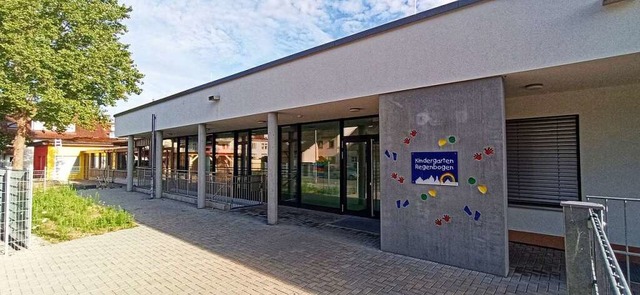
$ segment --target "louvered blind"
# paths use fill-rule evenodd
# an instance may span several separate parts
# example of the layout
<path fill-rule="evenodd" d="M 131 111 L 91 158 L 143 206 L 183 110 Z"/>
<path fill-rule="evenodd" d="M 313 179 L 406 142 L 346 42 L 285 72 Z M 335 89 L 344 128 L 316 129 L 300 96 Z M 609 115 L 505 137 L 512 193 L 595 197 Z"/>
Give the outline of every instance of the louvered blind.
<path fill-rule="evenodd" d="M 507 148 L 508 199 L 510 204 L 516 204 L 550 206 L 560 206 L 561 201 L 579 200 L 580 192 L 579 169 L 578 130 L 578 116 L 562 116 L 560 117 L 550 117 L 526 119 L 508 120 L 506 124 Z"/>

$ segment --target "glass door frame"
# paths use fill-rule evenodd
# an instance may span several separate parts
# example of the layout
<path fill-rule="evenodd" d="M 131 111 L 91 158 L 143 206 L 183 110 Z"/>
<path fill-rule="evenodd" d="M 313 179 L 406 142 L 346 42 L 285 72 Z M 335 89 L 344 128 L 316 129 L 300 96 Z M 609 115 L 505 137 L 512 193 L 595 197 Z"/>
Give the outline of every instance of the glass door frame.
<path fill-rule="evenodd" d="M 342 178 L 340 191 L 341 213 L 350 215 L 379 218 L 379 212 L 376 212 L 373 207 L 373 175 L 374 171 L 373 158 L 373 154 L 372 149 L 374 145 L 374 142 L 379 141 L 379 135 L 356 135 L 354 136 L 343 136 L 341 139 L 341 180 Z M 347 203 L 347 186 L 348 182 L 347 153 L 347 143 L 361 143 L 365 144 L 365 161 L 367 162 L 366 183 L 366 209 L 363 211 L 355 211 L 349 210 Z"/>

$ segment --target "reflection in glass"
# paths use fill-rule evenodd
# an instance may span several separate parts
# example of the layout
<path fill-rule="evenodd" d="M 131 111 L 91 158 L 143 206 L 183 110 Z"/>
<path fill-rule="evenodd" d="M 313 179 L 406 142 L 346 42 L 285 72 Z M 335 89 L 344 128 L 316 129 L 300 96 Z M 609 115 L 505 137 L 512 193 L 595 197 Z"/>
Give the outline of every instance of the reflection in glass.
<path fill-rule="evenodd" d="M 329 122 L 304 125 L 302 127 L 301 150 L 302 151 L 301 164 L 301 200 L 302 204 L 336 208 L 340 208 L 340 167 L 339 160 L 340 152 L 339 145 L 329 149 L 329 144 L 325 145 L 319 146 L 319 142 L 329 141 L 340 142 L 340 135 L 339 122 Z"/>
<path fill-rule="evenodd" d="M 267 173 L 268 142 L 267 129 L 259 129 L 257 130 L 252 130 L 251 135 L 251 175 L 266 175 Z"/>
<path fill-rule="evenodd" d="M 218 175 L 229 175 L 233 174 L 234 144 L 234 137 L 233 133 L 230 132 L 226 133 L 221 133 L 216 135 L 215 140 L 215 163 L 214 172 Z"/>
<path fill-rule="evenodd" d="M 368 170 L 367 153 L 368 142 L 345 142 L 346 154 L 346 192 L 347 210 L 352 211 L 365 211 L 367 207 Z"/>

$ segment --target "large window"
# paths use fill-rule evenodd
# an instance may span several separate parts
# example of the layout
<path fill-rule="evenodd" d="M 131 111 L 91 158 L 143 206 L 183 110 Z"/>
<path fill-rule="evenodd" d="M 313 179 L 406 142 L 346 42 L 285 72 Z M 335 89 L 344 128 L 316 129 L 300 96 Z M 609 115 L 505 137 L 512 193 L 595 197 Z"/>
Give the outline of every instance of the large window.
<path fill-rule="evenodd" d="M 575 201 L 580 199 L 578 127 L 578 116 L 561 116 L 527 119 L 507 120 L 507 133 L 508 200 L 510 204 L 516 204 L 557 207 L 561 201 Z"/>
<path fill-rule="evenodd" d="M 330 142 L 328 141 L 340 142 L 340 122 L 336 122 L 318 123 L 302 125 L 301 148 L 301 166 L 302 170 L 301 181 L 301 204 L 334 208 L 340 208 L 340 148 L 334 144 L 334 148 L 329 148 L 329 144 L 318 144 L 321 142 Z"/>

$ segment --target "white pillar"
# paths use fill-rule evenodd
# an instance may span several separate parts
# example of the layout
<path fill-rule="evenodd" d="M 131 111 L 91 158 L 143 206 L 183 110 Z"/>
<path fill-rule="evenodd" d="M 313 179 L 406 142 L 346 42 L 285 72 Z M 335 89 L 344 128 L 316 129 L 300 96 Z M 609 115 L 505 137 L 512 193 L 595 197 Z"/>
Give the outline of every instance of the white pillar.
<path fill-rule="evenodd" d="M 133 191 L 133 182 L 134 160 L 134 145 L 135 143 L 133 134 L 128 137 L 127 159 L 127 183 L 126 190 L 129 192 Z"/>
<path fill-rule="evenodd" d="M 162 141 L 163 143 L 163 135 L 162 131 L 155 131 L 155 139 L 156 139 L 154 155 L 155 161 L 154 159 L 155 165 L 155 179 L 154 183 L 155 187 L 154 190 L 155 194 L 155 198 L 161 198 L 163 189 L 162 182 L 162 172 L 163 165 L 162 167 L 163 146 Z"/>
<path fill-rule="evenodd" d="M 198 124 L 198 141 L 197 148 L 198 156 L 197 179 L 197 208 L 205 208 L 206 179 L 207 174 L 206 171 L 206 162 L 207 162 L 205 150 L 206 150 L 206 128 L 205 124 Z"/>
<path fill-rule="evenodd" d="M 267 220 L 270 225 L 276 224 L 278 220 L 278 149 L 278 120 L 277 113 L 273 112 L 268 114 L 268 162 L 267 166 L 268 170 L 267 177 L 268 181 L 267 186 L 268 186 L 267 205 Z"/>

